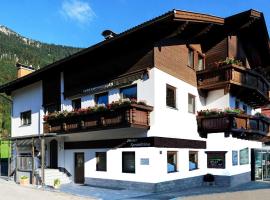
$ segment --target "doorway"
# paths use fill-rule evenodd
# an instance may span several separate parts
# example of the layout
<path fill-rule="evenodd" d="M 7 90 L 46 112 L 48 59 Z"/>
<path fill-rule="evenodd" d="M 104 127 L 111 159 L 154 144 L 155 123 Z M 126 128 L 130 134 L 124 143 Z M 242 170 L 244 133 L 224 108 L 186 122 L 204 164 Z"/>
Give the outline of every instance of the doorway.
<path fill-rule="evenodd" d="M 253 171 L 252 173 L 254 177 L 253 179 L 255 180 L 270 181 L 270 150 L 260 149 L 255 149 L 253 152 L 253 156 L 254 158 L 252 164 L 253 165 L 252 170 Z"/>
<path fill-rule="evenodd" d="M 50 168 L 55 169 L 59 168 L 58 167 L 58 142 L 56 140 L 52 140 L 50 143 Z"/>
<path fill-rule="evenodd" d="M 85 180 L 84 179 L 84 153 L 80 153 L 82 152 L 78 153 L 75 153 L 75 158 L 74 169 L 75 173 L 74 182 L 76 183 L 83 184 Z"/>

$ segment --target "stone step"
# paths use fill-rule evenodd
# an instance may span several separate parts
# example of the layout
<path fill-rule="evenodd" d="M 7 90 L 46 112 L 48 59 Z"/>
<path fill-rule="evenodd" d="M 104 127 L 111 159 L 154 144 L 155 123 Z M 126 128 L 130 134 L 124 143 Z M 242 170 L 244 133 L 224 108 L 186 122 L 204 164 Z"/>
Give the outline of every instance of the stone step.
<path fill-rule="evenodd" d="M 44 172 L 45 178 L 44 176 L 45 180 L 45 185 L 52 186 L 53 186 L 55 178 L 56 179 L 60 179 L 60 183 L 62 184 L 66 184 L 71 182 L 70 178 L 64 173 L 59 171 L 58 169 L 45 169 Z M 37 172 L 39 177 L 41 178 L 41 169 L 38 169 Z"/>

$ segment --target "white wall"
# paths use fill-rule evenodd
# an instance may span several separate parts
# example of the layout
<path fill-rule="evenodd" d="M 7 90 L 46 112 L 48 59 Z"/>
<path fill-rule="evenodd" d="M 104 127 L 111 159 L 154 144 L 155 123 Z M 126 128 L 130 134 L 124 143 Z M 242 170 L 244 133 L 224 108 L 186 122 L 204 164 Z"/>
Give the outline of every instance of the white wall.
<path fill-rule="evenodd" d="M 153 88 L 154 92 L 150 93 L 148 99 L 152 99 L 154 107 L 154 110 L 151 114 L 150 120 L 151 124 L 150 130 L 148 132 L 148 136 L 156 136 L 178 138 L 189 139 L 193 139 L 204 140 L 200 138 L 197 132 L 197 128 L 196 113 L 194 114 L 188 112 L 188 95 L 189 93 L 196 96 L 196 109 L 198 110 L 202 109 L 202 104 L 200 100 L 197 88 L 164 72 L 156 68 L 151 69 L 154 79 Z M 166 102 L 166 85 L 168 84 L 176 88 L 176 98 L 177 104 L 176 109 L 167 107 Z M 143 93 L 148 94 L 147 91 Z"/>
<path fill-rule="evenodd" d="M 224 133 L 210 133 L 212 134 L 208 134 L 207 145 L 207 151 L 227 151 L 226 156 L 226 169 L 208 169 L 208 172 L 217 175 L 233 175 L 247 172 L 251 171 L 251 167 L 250 162 L 251 162 L 250 153 L 250 149 L 253 148 L 262 148 L 262 143 L 260 142 L 245 140 L 234 138 L 232 136 L 224 138 Z M 239 150 L 240 150 L 245 148 L 249 148 L 249 164 L 241 165 L 240 164 L 239 155 L 240 157 Z M 238 165 L 234 166 L 232 164 L 232 151 L 238 151 Z"/>
<path fill-rule="evenodd" d="M 36 83 L 35 83 L 17 90 L 13 91 L 11 95 L 13 100 L 13 104 L 12 123 L 12 137 L 40 134 L 43 133 L 43 114 L 44 116 L 42 105 L 42 85 L 41 81 Z M 31 118 L 32 123 L 29 125 L 21 125 L 21 121 L 20 116 L 21 112 L 27 111 L 31 109 L 32 115 L 32 120 Z"/>
<path fill-rule="evenodd" d="M 206 173 L 205 163 L 206 157 L 203 151 L 199 150 L 199 169 L 191 171 L 189 171 L 189 149 L 156 148 L 150 147 L 146 148 L 140 147 L 142 148 L 129 148 L 109 149 L 73 150 L 65 150 L 65 167 L 71 174 L 74 179 L 74 160 L 75 152 L 84 152 L 85 156 L 85 177 L 94 178 L 114 179 L 119 180 L 133 181 L 155 183 L 172 180 L 191 177 L 194 176 L 202 175 Z M 135 151 L 135 164 L 136 170 L 135 174 L 127 173 L 122 173 L 122 151 Z M 178 172 L 171 173 L 167 173 L 167 151 L 178 151 Z M 96 171 L 96 163 L 95 152 L 104 152 L 105 150 L 107 153 L 107 171 L 105 172 Z M 143 158 L 149 158 L 149 165 L 141 165 L 140 160 Z"/>
<path fill-rule="evenodd" d="M 137 97 L 138 101 L 142 100 L 147 102 L 148 105 L 153 105 L 154 98 L 153 100 L 153 96 L 154 89 L 153 91 L 154 86 L 153 85 L 154 81 L 153 76 L 153 70 L 149 70 L 149 78 L 146 78 L 142 80 L 137 80 L 132 83 L 133 84 L 137 84 Z M 64 95 L 64 77 L 62 72 L 61 74 L 61 110 L 66 110 L 71 111 L 72 109 L 72 99 L 67 98 L 65 99 L 63 93 Z M 86 95 L 81 97 L 81 107 L 84 108 L 91 107 L 95 106 L 95 95 Z M 120 91 L 119 87 L 114 89 L 108 90 L 108 99 L 109 103 L 120 100 Z"/>

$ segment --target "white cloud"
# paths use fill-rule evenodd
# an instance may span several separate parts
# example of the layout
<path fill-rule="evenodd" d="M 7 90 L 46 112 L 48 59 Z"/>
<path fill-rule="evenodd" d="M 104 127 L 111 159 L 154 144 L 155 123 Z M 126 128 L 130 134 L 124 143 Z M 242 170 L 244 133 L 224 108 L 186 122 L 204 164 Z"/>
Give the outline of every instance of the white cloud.
<path fill-rule="evenodd" d="M 73 20 L 82 24 L 88 23 L 93 20 L 94 17 L 96 16 L 89 3 L 79 0 L 64 0 L 62 4 L 61 11 L 60 11 L 62 15 L 66 18 Z"/>

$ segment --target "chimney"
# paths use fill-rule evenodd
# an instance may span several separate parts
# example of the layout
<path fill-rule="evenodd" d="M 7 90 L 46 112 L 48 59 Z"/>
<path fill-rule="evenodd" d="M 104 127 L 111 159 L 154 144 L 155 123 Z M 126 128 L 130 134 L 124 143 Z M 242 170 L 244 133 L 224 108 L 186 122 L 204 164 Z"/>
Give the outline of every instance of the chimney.
<path fill-rule="evenodd" d="M 35 69 L 31 66 L 33 65 L 28 66 L 20 64 L 21 63 L 16 63 L 17 71 L 17 78 L 20 78 L 29 74 L 35 71 Z"/>
<path fill-rule="evenodd" d="M 102 32 L 102 36 L 107 40 L 112 38 L 117 35 L 117 34 L 110 30 L 105 30 Z"/>

